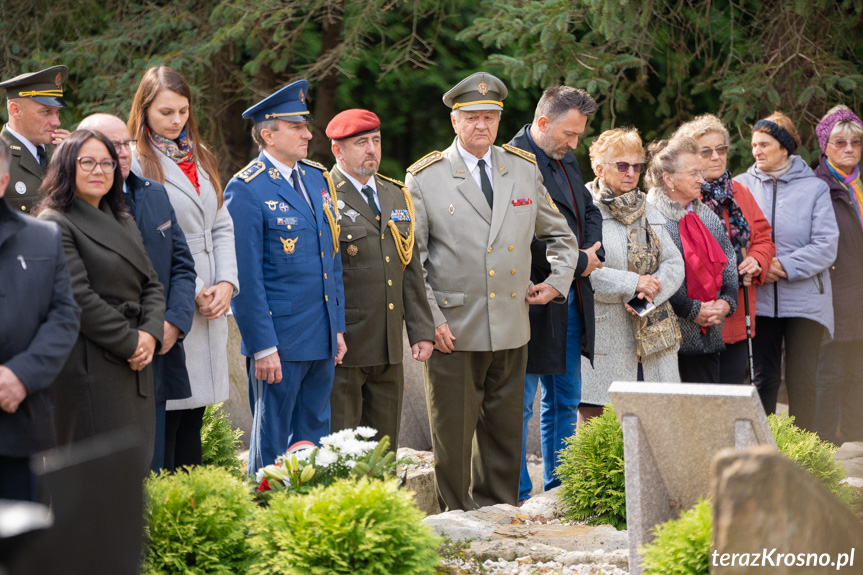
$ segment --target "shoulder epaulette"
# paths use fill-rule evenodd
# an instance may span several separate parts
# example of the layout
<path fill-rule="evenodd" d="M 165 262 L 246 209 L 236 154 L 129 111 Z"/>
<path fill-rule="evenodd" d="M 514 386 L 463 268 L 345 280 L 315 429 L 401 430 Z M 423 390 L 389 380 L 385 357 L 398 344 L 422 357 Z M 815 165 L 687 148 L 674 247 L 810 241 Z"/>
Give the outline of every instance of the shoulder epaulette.
<path fill-rule="evenodd" d="M 306 164 L 325 172 L 327 171 L 327 168 L 323 165 L 317 162 L 310 160 L 306 159 L 302 159 L 301 161 Z"/>
<path fill-rule="evenodd" d="M 503 149 L 511 153 L 519 156 L 526 160 L 530 161 L 534 164 L 538 164 L 537 163 L 535 154 L 526 151 L 508 144 L 503 144 Z"/>
<path fill-rule="evenodd" d="M 258 160 L 255 160 L 235 175 L 235 177 L 247 183 L 256 177 L 265 170 L 266 167 L 264 163 Z"/>
<path fill-rule="evenodd" d="M 408 173 L 415 175 L 423 169 L 443 158 L 441 152 L 437 151 L 433 151 L 422 158 L 410 166 L 407 170 Z"/>
<path fill-rule="evenodd" d="M 376 173 L 376 176 L 384 180 L 392 183 L 396 185 L 401 188 L 406 186 L 406 184 L 405 183 L 395 179 L 391 178 L 390 178 L 379 173 Z"/>

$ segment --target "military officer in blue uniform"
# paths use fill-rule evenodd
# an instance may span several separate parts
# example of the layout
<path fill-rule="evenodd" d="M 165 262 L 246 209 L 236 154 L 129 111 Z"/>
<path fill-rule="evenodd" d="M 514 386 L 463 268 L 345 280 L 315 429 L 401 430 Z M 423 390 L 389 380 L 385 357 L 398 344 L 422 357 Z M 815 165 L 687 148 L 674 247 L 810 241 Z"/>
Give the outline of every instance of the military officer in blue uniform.
<path fill-rule="evenodd" d="M 247 357 L 253 420 L 250 442 L 249 473 L 270 464 L 295 441 L 317 442 L 330 431 L 329 399 L 334 379 L 334 368 L 346 354 L 342 263 L 338 251 L 338 212 L 331 178 L 323 165 L 305 159 L 311 134 L 307 126 L 312 120 L 306 106 L 308 82 L 302 79 L 283 88 L 245 111 L 242 117 L 253 120 L 252 137 L 261 150 L 260 155 L 230 181 L 225 190 L 226 204 L 234 221 L 240 291 L 231 304 L 242 338 L 241 352 Z"/>

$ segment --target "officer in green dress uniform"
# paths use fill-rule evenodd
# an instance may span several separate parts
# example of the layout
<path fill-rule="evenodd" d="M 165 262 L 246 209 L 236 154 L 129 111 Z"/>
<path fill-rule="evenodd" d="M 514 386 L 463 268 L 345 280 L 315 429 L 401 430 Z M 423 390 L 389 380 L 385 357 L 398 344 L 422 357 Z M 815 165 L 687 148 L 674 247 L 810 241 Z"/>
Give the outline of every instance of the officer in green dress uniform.
<path fill-rule="evenodd" d="M 404 184 L 376 173 L 381 159 L 380 120 L 372 111 L 352 109 L 337 114 L 326 128 L 337 164 L 331 171 L 341 217 L 340 241 L 345 297 L 346 340 L 348 351 L 341 364 L 336 366 L 334 387 L 330 399 L 332 432 L 365 425 L 377 430 L 376 440 L 388 435 L 393 452 L 397 449 L 404 383 L 402 356 L 403 328 L 405 324 L 414 359 L 424 362 L 431 355 L 434 343 L 434 324 L 426 296 L 421 264 L 414 253 L 414 209 L 410 194 Z"/>
<path fill-rule="evenodd" d="M 0 83 L 0 88 L 6 89 L 8 121 L 0 132 L 0 138 L 11 152 L 10 179 L 7 202 L 14 211 L 29 213 L 39 199 L 38 191 L 55 146 L 69 135 L 68 130 L 60 129 L 59 109 L 66 106 L 63 96 L 63 85 L 68 75 L 68 68 L 60 64 L 38 72 L 23 74 Z"/>

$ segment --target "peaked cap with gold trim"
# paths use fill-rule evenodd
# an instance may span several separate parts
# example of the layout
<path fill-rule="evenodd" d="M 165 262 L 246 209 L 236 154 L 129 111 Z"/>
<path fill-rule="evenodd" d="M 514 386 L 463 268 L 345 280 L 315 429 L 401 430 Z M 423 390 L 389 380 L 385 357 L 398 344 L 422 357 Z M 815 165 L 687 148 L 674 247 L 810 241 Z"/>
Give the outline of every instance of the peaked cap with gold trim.
<path fill-rule="evenodd" d="M 312 118 L 307 108 L 306 103 L 309 85 L 308 81 L 303 79 L 292 83 L 280 89 L 271 95 L 244 111 L 242 117 L 246 119 L 251 118 L 256 124 L 267 120 L 277 119 L 294 122 L 313 122 Z"/>
<path fill-rule="evenodd" d="M 13 78 L 0 83 L 0 88 L 6 88 L 7 98 L 29 98 L 43 105 L 55 107 L 67 107 L 63 97 L 63 84 L 68 77 L 69 69 L 64 65 L 58 65 L 36 72 L 22 74 Z"/>
<path fill-rule="evenodd" d="M 467 111 L 494 110 L 499 111 L 503 109 L 503 100 L 507 97 L 508 91 L 504 83 L 492 74 L 479 72 L 466 77 L 454 87 L 444 94 L 443 103 L 454 110 L 458 109 Z"/>

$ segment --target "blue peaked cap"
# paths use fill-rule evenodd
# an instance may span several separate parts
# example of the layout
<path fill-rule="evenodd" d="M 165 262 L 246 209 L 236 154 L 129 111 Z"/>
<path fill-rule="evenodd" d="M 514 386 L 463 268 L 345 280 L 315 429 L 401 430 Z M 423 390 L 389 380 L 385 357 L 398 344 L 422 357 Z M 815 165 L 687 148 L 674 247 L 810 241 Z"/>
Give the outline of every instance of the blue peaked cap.
<path fill-rule="evenodd" d="M 242 115 L 244 119 L 252 119 L 256 124 L 267 120 L 278 119 L 295 122 L 312 122 L 312 118 L 307 108 L 306 103 L 309 85 L 308 81 L 303 79 L 292 83 L 280 89 L 271 95 L 244 111 Z"/>

